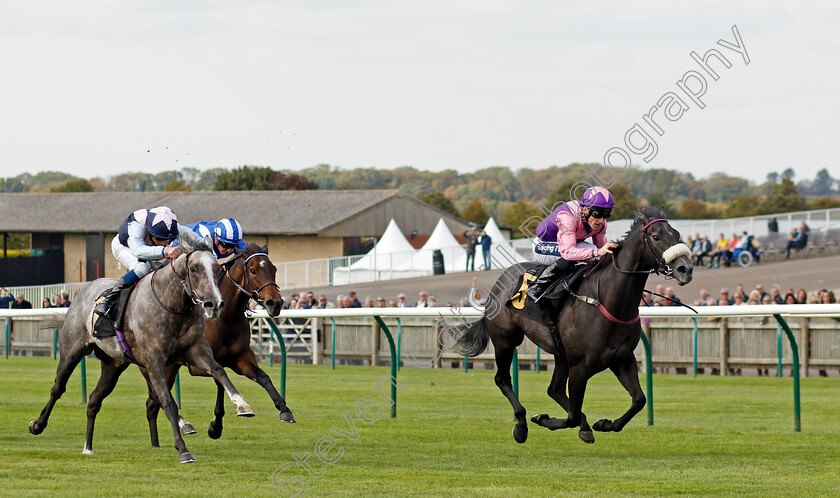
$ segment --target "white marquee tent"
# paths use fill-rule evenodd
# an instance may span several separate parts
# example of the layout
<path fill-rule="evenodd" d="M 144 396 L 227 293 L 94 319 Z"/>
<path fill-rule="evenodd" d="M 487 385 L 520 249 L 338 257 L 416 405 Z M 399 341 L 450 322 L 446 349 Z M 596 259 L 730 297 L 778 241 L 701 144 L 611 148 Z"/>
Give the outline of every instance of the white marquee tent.
<path fill-rule="evenodd" d="M 485 225 L 484 230 L 492 238 L 491 255 L 491 268 L 506 268 L 513 265 L 513 264 L 527 262 L 528 260 L 519 254 L 504 237 L 495 220 L 491 217 Z M 477 252 L 477 257 L 481 257 L 482 253 L 480 249 Z"/>
<path fill-rule="evenodd" d="M 433 274 L 433 254 L 435 250 L 440 250 L 443 256 L 444 268 L 447 273 L 466 270 L 466 251 L 455 238 L 442 218 L 441 218 L 429 238 L 421 249 L 417 251 L 411 259 L 401 264 L 399 268 L 403 270 L 424 271 L 428 274 Z"/>
<path fill-rule="evenodd" d="M 424 275 L 431 272 L 422 273 L 418 272 L 414 273 L 409 269 L 398 269 L 404 261 L 412 259 L 416 251 L 404 236 L 395 220 L 392 219 L 382 236 L 371 251 L 347 266 L 332 269 L 332 285 L 340 285 L 357 282 L 366 282 Z"/>

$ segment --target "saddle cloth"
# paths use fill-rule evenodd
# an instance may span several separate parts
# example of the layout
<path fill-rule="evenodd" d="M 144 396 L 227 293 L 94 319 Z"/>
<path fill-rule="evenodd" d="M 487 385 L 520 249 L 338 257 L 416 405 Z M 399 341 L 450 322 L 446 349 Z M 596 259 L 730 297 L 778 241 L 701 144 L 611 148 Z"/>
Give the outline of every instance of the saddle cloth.
<path fill-rule="evenodd" d="M 100 339 L 111 337 L 116 335 L 116 330 L 120 330 L 122 327 L 123 316 L 127 301 L 136 286 L 132 285 L 122 290 L 117 302 L 111 309 L 107 315 L 101 315 L 94 313 L 95 318 L 93 330 L 93 337 Z M 107 289 L 97 298 L 96 303 L 105 298 L 111 289 Z"/>

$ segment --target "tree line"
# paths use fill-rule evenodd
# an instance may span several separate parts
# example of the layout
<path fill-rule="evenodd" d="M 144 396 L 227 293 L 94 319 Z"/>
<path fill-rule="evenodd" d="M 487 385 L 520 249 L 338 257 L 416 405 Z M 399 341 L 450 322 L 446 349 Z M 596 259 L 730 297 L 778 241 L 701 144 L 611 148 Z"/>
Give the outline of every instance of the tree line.
<path fill-rule="evenodd" d="M 563 167 L 553 166 L 541 169 L 524 168 L 515 170 L 500 165 L 468 173 L 460 173 L 451 169 L 438 172 L 424 171 L 408 166 L 393 169 L 367 168 L 344 169 L 326 164 L 322 164 L 295 172 L 259 166 L 242 166 L 229 170 L 222 168 L 203 170 L 192 168 L 156 173 L 126 173 L 104 178 L 87 179 L 52 171 L 0 179 L 0 192 L 182 191 L 237 190 L 396 189 L 469 221 L 484 223 L 491 216 L 508 226 L 516 227 L 529 218 L 542 216 L 556 204 L 569 199 L 571 190 L 587 177 L 586 169 L 592 164 L 574 163 Z M 840 191 L 838 183 L 824 168 L 812 179 L 797 180 L 794 169 L 768 173 L 764 182 L 755 184 L 745 179 L 719 172 L 702 179 L 675 170 L 630 168 L 610 188 L 616 198 L 615 219 L 632 216 L 633 209 L 641 205 L 663 207 L 671 218 L 723 218 L 834 207 L 840 206 Z"/>

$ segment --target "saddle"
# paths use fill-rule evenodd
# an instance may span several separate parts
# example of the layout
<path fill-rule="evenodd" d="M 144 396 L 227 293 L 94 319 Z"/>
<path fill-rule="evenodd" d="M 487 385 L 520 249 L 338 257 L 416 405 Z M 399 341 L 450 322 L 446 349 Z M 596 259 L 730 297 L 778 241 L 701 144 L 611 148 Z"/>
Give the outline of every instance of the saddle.
<path fill-rule="evenodd" d="M 577 286 L 584 274 L 595 266 L 599 262 L 590 260 L 576 263 L 567 273 L 556 280 L 550 285 L 542 299 L 550 302 L 553 308 L 557 309 Z M 533 310 L 541 313 L 542 307 L 527 296 L 526 292 L 530 286 L 541 274 L 546 266 L 538 266 L 526 270 L 521 277 L 519 289 L 510 297 L 508 304 L 520 312 L 526 312 Z"/>
<path fill-rule="evenodd" d="M 122 329 L 123 317 L 127 301 L 136 286 L 132 285 L 121 290 L 119 298 L 117 302 L 109 311 L 107 315 L 101 315 L 94 313 L 95 319 L 93 330 L 93 338 L 100 339 L 116 336 L 116 331 Z M 104 291 L 96 300 L 97 303 L 106 297 L 110 290 L 110 288 Z"/>

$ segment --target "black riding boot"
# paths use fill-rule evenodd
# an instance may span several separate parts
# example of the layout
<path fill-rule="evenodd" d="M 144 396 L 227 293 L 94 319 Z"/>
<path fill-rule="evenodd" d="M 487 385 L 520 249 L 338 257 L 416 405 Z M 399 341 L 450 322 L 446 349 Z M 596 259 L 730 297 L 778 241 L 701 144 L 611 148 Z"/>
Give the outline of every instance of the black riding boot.
<path fill-rule="evenodd" d="M 104 316 L 108 314 L 110 310 L 119 298 L 121 290 L 127 287 L 123 279 L 119 279 L 112 289 L 108 293 L 94 308 L 94 312 Z"/>
<path fill-rule="evenodd" d="M 571 263 L 561 258 L 556 260 L 553 264 L 545 268 L 535 282 L 529 288 L 526 293 L 534 302 L 538 302 L 554 281 L 570 268 Z"/>

